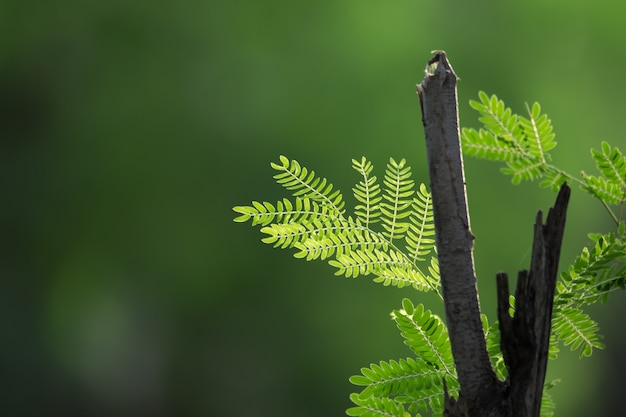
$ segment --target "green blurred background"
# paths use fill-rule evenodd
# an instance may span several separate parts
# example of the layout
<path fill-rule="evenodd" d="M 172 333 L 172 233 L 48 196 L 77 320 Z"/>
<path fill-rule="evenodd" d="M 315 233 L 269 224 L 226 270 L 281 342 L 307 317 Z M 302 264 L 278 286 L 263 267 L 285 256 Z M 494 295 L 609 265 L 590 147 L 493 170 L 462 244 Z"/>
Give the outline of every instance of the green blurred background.
<path fill-rule="evenodd" d="M 366 278 L 352 280 L 334 277 L 332 268 L 322 262 L 307 264 L 261 243 L 258 230 L 233 222 L 232 206 L 282 198 L 284 192 L 272 181 L 269 163 L 283 153 L 329 178 L 348 195 L 357 178 L 350 167 L 350 158 L 369 157 L 381 173 L 389 157 L 408 159 L 418 181 L 427 181 L 419 105 L 414 91 L 432 49 L 445 49 L 459 77 L 461 125 L 477 127 L 476 114 L 466 103 L 481 90 L 497 94 L 520 113 L 526 102 L 539 101 L 554 123 L 560 145 L 553 153 L 554 162 L 570 172 L 595 171 L 588 150 L 605 140 L 626 150 L 623 128 L 626 59 L 625 6 L 611 1 L 441 2 L 320 1 L 307 3 L 278 1 L 207 2 L 193 1 L 5 1 L 0 2 L 0 225 L 2 249 L 0 260 L 0 416 L 342 416 L 353 388 L 347 378 L 371 362 L 410 356 L 388 315 L 403 299 L 434 301 L 409 289 L 382 288 Z M 492 163 L 466 159 L 467 181 L 483 310 L 494 317 L 494 274 L 501 269 L 512 274 L 529 264 L 531 229 L 536 210 L 549 208 L 555 195 L 532 184 L 513 187 Z M 550 364 L 549 377 L 563 380 L 553 391 L 559 417 L 620 415 L 625 371 L 624 294 L 617 294 L 605 305 L 592 309 L 604 332 L 607 349 L 579 362 L 575 353 L 563 352 L 559 361 Z M 600 204 L 575 189 L 572 197 L 562 263 L 570 262 L 586 243 L 586 233 L 608 231 L 611 225 Z"/>

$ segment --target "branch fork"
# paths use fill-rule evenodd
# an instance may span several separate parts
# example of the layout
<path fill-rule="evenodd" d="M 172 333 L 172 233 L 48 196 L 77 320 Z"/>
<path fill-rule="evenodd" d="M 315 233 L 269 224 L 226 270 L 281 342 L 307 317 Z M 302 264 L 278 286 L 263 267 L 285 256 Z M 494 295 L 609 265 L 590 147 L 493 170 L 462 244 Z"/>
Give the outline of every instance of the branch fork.
<path fill-rule="evenodd" d="M 567 205 L 570 193 L 569 187 L 564 184 L 544 226 L 541 211 L 536 218 L 531 272 L 520 271 L 516 293 L 516 314 L 511 318 L 508 313 L 509 294 L 507 275 L 498 274 L 498 309 L 502 338 L 501 347 L 510 374 L 506 381 L 499 381 L 491 366 L 482 327 L 473 256 L 473 235 L 470 228 L 458 120 L 457 77 L 444 52 L 436 51 L 434 56 L 428 61 L 425 80 L 417 86 L 425 134 L 437 245 L 445 310 L 450 340 L 460 386 L 460 394 L 457 400 L 450 397 L 445 389 L 445 417 L 539 417 L 550 335 L 552 307 Z"/>

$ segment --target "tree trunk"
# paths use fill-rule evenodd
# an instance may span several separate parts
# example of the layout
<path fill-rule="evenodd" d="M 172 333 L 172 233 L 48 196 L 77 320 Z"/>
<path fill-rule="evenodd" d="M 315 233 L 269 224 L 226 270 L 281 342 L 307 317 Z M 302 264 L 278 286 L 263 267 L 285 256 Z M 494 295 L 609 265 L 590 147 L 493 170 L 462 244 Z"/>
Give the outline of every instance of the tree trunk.
<path fill-rule="evenodd" d="M 537 216 L 530 273 L 520 271 L 516 293 L 516 315 L 511 318 L 508 313 L 508 286 L 506 274 L 498 274 L 498 314 L 502 336 L 501 349 L 510 374 L 506 381 L 499 381 L 490 364 L 480 317 L 480 310 L 473 259 L 473 237 L 470 227 L 459 133 L 456 86 L 457 78 L 443 51 L 438 51 L 428 63 L 424 80 L 417 88 L 422 110 L 422 120 L 424 124 L 437 245 L 447 325 L 460 387 L 459 398 L 455 400 L 445 392 L 445 415 L 451 417 L 538 417 L 545 375 L 551 323 L 552 305 L 569 191 L 567 184 L 562 187 L 555 205 L 548 216 L 547 223 L 543 226 L 541 211 Z"/>

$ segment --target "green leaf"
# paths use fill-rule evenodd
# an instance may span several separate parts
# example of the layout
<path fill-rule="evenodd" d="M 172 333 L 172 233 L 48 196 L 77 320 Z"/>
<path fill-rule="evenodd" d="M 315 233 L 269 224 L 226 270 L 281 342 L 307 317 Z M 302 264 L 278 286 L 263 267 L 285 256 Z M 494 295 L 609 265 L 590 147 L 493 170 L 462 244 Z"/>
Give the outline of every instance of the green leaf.
<path fill-rule="evenodd" d="M 541 186 L 557 187 L 558 182 L 562 183 L 562 178 L 556 174 L 555 168 L 547 164 L 551 158 L 548 152 L 556 146 L 555 136 L 553 132 L 551 123 L 547 116 L 541 114 L 541 109 L 538 103 L 534 103 L 531 108 L 527 106 L 528 118 L 516 114 L 494 95 L 490 96 L 483 92 L 479 92 L 480 101 L 470 101 L 470 105 L 479 112 L 479 119 L 485 128 L 478 130 L 470 129 L 462 129 L 461 133 L 462 149 L 468 155 L 489 160 L 505 162 L 507 166 L 500 171 L 507 175 L 511 175 L 513 184 L 518 184 L 523 181 L 531 181 L 549 174 L 550 178 L 543 182 Z"/>
<path fill-rule="evenodd" d="M 447 374 L 454 375 L 454 370 L 453 359 L 450 345 L 447 330 L 442 320 L 436 315 L 432 314 L 430 310 L 426 310 L 422 303 L 415 306 L 407 299 L 403 299 L 403 309 L 393 311 L 392 316 L 405 339 L 405 343 L 412 349 L 419 358 L 431 364 L 437 368 L 445 370 Z"/>
<path fill-rule="evenodd" d="M 572 308 L 558 309 L 553 316 L 553 331 L 559 341 L 560 341 L 566 346 L 570 346 L 572 351 L 579 350 L 579 357 L 591 356 L 593 349 L 601 349 L 605 346 L 600 342 L 601 338 L 598 332 L 599 330 L 597 323 L 592 320 L 589 316 L 578 309 Z"/>
<path fill-rule="evenodd" d="M 351 395 L 352 402 L 360 406 L 352 409 L 352 413 L 363 412 L 356 409 L 365 409 L 379 413 L 382 400 L 392 401 L 395 407 L 401 407 L 404 412 L 416 413 L 418 411 L 426 411 L 430 408 L 434 413 L 443 412 L 442 404 L 433 399 L 442 396 L 443 387 L 442 382 L 446 375 L 444 370 L 439 369 L 419 358 L 409 358 L 397 360 L 383 361 L 361 369 L 361 375 L 352 376 L 349 381 L 358 386 L 365 387 L 360 393 Z M 456 392 L 459 384 L 452 380 L 448 385 L 452 392 Z"/>
<path fill-rule="evenodd" d="M 353 407 L 346 410 L 346 414 L 350 416 L 373 417 L 385 416 L 386 417 L 410 417 L 402 405 L 386 397 L 372 397 L 362 398 L 357 394 L 352 394 L 349 399 L 358 407 Z"/>
<path fill-rule="evenodd" d="M 546 115 L 540 115 L 540 107 L 538 103 L 534 103 L 531 109 L 527 107 L 529 118 L 519 117 L 520 126 L 523 139 L 523 146 L 527 151 L 529 155 L 545 164 L 551 158 L 547 152 L 556 147 L 556 143 L 551 122 Z"/>
<path fill-rule="evenodd" d="M 624 190 L 618 183 L 608 180 L 604 177 L 599 177 L 583 174 L 583 179 L 585 184 L 582 188 L 600 200 L 610 204 L 621 204 L 624 200 Z"/>
<path fill-rule="evenodd" d="M 503 101 L 498 99 L 495 95 L 489 96 L 484 92 L 480 90 L 479 95 L 480 102 L 471 100 L 469 105 L 480 113 L 480 120 L 483 125 L 497 137 L 501 137 L 505 140 L 515 143 L 516 141 L 518 127 L 518 116 L 512 113 L 511 109 L 506 107 Z"/>
<path fill-rule="evenodd" d="M 461 137 L 462 149 L 465 154 L 478 158 L 496 161 L 510 161 L 522 158 L 525 154 L 522 149 L 516 143 L 498 136 L 489 130 L 482 129 L 478 130 L 467 128 L 461 129 Z"/>
<path fill-rule="evenodd" d="M 542 397 L 541 404 L 540 416 L 543 417 L 552 417 L 554 414 L 555 405 L 553 399 L 544 389 Z"/>
<path fill-rule="evenodd" d="M 383 182 L 384 186 L 380 209 L 382 214 L 381 218 L 384 229 L 383 235 L 391 242 L 397 239 L 402 239 L 411 225 L 405 220 L 412 214 L 410 210 L 415 192 L 414 187 L 414 182 L 411 178 L 411 171 L 410 167 L 406 166 L 406 162 L 403 158 L 400 162 L 397 162 L 392 157 L 388 163 Z"/>
<path fill-rule="evenodd" d="M 372 164 L 364 157 L 359 160 L 352 160 L 352 167 L 361 174 L 361 179 L 352 190 L 358 203 L 353 216 L 346 216 L 342 196 L 330 183 L 296 161 L 280 155 L 279 162 L 270 164 L 278 173 L 274 177 L 277 182 L 294 194 L 294 200 L 285 198 L 275 203 L 253 201 L 250 206 L 236 206 L 232 209 L 237 213 L 236 222 L 251 221 L 252 225 L 260 225 L 264 243 L 283 249 L 296 248 L 295 257 L 309 261 L 317 259 L 327 260 L 337 270 L 336 275 L 350 277 L 373 275 L 374 281 L 384 285 L 400 287 L 409 286 L 422 291 L 438 290 L 439 285 L 438 273 L 432 250 L 434 246 L 434 229 L 431 196 L 423 184 L 415 191 L 410 168 L 404 159 L 397 163 L 392 157 L 387 165 L 382 187 L 377 183 Z M 431 255 L 429 270 L 432 276 L 424 274 L 417 264 L 428 260 Z M 379 222 L 379 230 L 372 229 Z M 397 244 L 401 238 L 405 246 Z"/>
<path fill-rule="evenodd" d="M 607 182 L 613 183 L 623 190 L 626 190 L 626 159 L 617 147 L 613 148 L 606 142 L 601 142 L 602 150 L 601 152 L 594 149 L 591 149 L 592 156 L 598 169 L 605 178 Z"/>
<path fill-rule="evenodd" d="M 500 169 L 502 173 L 513 176 L 512 181 L 513 184 L 517 185 L 523 181 L 531 181 L 542 177 L 545 169 L 545 165 L 543 161 L 532 159 L 523 159 L 507 162 L 507 167 Z"/>
<path fill-rule="evenodd" d="M 324 178 L 316 176 L 314 171 L 310 171 L 306 168 L 301 166 L 297 160 L 290 160 L 286 157 L 281 155 L 279 158 L 281 163 L 271 163 L 271 167 L 280 173 L 273 176 L 277 182 L 288 190 L 292 191 L 292 195 L 296 197 L 307 198 L 320 203 L 327 205 L 337 212 L 342 212 L 345 204 L 341 192 L 337 190 L 333 191 L 333 185 Z"/>
<path fill-rule="evenodd" d="M 566 174 L 560 171 L 556 170 L 552 170 L 548 169 L 543 174 L 543 181 L 540 182 L 540 187 L 545 188 L 550 188 L 553 192 L 558 192 L 564 182 L 566 182 L 569 178 Z"/>
<path fill-rule="evenodd" d="M 483 317 L 483 328 L 485 332 L 485 336 L 488 352 L 492 366 L 497 376 L 501 380 L 505 380 L 508 374 L 508 371 L 506 367 L 500 347 L 500 330 L 498 321 L 494 322 L 491 326 L 488 325 L 487 318 L 484 314 Z"/>
<path fill-rule="evenodd" d="M 348 278 L 371 274 L 375 275 L 374 281 L 381 283 L 386 286 L 395 286 L 401 288 L 405 286 L 412 286 L 416 289 L 424 291 L 432 288 L 431 281 L 418 269 L 409 261 L 403 253 L 395 250 L 389 249 L 385 251 L 374 248 L 373 250 L 354 250 L 349 253 L 345 253 L 333 260 L 329 261 L 330 265 L 337 268 L 336 275 L 342 275 Z"/>
<path fill-rule="evenodd" d="M 561 272 L 555 295 L 555 308 L 562 309 L 570 307 L 579 308 L 584 305 L 605 301 L 612 292 L 626 289 L 626 244 L 622 239 L 623 233 L 610 232 L 606 234 L 591 235 L 592 243 L 589 247 L 583 248 L 580 254 L 566 271 Z M 624 228 L 623 223 L 619 223 L 618 232 Z"/>
<path fill-rule="evenodd" d="M 304 235 L 305 228 L 301 224 L 290 223 L 288 224 L 272 224 L 261 229 L 261 232 L 267 235 L 262 241 L 267 244 L 271 244 L 275 247 L 285 248 L 292 247 L 295 241 L 300 237 Z"/>
<path fill-rule="evenodd" d="M 379 217 L 381 216 L 380 205 L 381 199 L 382 201 L 380 186 L 377 182 L 377 177 L 371 175 L 373 168 L 372 164 L 363 156 L 360 161 L 352 159 L 352 164 L 354 169 L 361 174 L 362 178 L 353 188 L 353 192 L 356 200 L 360 203 L 355 208 L 355 214 L 360 221 L 367 227 L 371 224 L 380 221 Z"/>
<path fill-rule="evenodd" d="M 411 215 L 409 217 L 409 226 L 405 237 L 407 250 L 410 258 L 415 263 L 423 261 L 435 246 L 435 239 L 434 220 L 432 212 L 432 197 L 424 184 L 420 184 L 420 187 L 413 199 Z"/>

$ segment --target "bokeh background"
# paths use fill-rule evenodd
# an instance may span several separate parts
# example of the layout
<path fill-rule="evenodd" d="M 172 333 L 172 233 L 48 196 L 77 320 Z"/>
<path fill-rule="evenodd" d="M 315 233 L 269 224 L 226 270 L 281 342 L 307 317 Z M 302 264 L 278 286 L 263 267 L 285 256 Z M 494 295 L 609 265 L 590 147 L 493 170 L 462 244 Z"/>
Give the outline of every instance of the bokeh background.
<path fill-rule="evenodd" d="M 381 174 L 389 157 L 408 159 L 417 181 L 428 181 L 416 88 L 431 50 L 445 49 L 459 77 L 461 125 L 477 127 L 476 114 L 467 104 L 481 89 L 498 95 L 520 113 L 527 102 L 539 101 L 554 123 L 560 145 L 552 152 L 554 163 L 570 172 L 595 171 L 588 150 L 606 140 L 626 151 L 623 127 L 626 87 L 626 6 L 606 0 L 590 1 L 463 2 L 373 1 L 147 1 L 5 0 L 0 3 L 0 242 L 0 416 L 341 416 L 349 405 L 349 377 L 371 362 L 411 356 L 388 315 L 407 296 L 440 311 L 436 303 L 409 289 L 384 288 L 368 280 L 333 277 L 333 269 L 322 262 L 306 263 L 262 244 L 258 230 L 233 222 L 232 206 L 284 197 L 283 190 L 272 181 L 269 163 L 283 153 L 327 177 L 350 198 L 350 186 L 357 180 L 349 160 L 367 155 Z M 483 311 L 495 316 L 494 275 L 501 269 L 512 274 L 529 264 L 531 229 L 536 210 L 549 208 L 555 196 L 531 183 L 515 187 L 491 163 L 466 159 L 467 182 Z M 553 391 L 559 417 L 620 415 L 625 378 L 624 293 L 591 311 L 603 329 L 607 348 L 584 360 L 565 350 L 549 370 L 549 377 L 563 380 Z M 587 242 L 586 233 L 609 231 L 612 223 L 599 204 L 577 189 L 572 196 L 562 262 L 570 262 Z"/>

